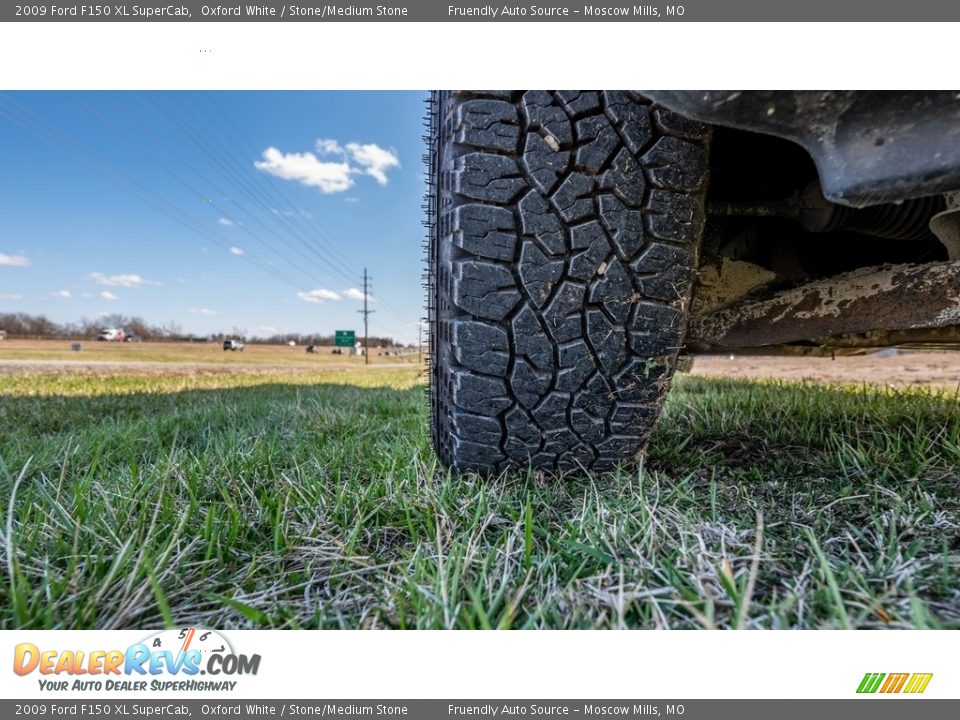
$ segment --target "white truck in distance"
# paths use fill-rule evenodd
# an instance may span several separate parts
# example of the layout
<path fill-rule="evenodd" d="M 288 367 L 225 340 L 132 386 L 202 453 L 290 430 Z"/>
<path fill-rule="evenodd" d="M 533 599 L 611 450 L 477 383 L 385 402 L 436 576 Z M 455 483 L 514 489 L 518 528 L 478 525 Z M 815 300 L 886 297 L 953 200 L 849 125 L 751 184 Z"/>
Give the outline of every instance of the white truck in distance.
<path fill-rule="evenodd" d="M 122 329 L 114 328 L 103 328 L 97 338 L 98 341 L 116 342 L 122 342 L 126 336 Z"/>

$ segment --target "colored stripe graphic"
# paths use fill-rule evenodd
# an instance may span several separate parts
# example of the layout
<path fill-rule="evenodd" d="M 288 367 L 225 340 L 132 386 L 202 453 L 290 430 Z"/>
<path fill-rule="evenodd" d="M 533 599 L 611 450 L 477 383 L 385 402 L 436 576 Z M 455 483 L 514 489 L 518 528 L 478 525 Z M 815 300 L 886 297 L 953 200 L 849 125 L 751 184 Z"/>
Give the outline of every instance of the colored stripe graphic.
<path fill-rule="evenodd" d="M 864 676 L 856 691 L 859 694 L 872 694 L 878 692 L 882 694 L 895 694 L 900 693 L 919 694 L 924 692 L 932 678 L 933 673 L 893 673 L 889 674 L 868 672 Z"/>
<path fill-rule="evenodd" d="M 883 673 L 866 673 L 857 690 L 857 693 L 875 693 L 879 687 L 881 682 L 886 675 Z"/>
<path fill-rule="evenodd" d="M 892 673 L 888 675 L 887 679 L 879 691 L 882 693 L 899 693 L 909 677 L 909 673 Z"/>
<path fill-rule="evenodd" d="M 931 673 L 915 673 L 912 676 L 910 681 L 904 691 L 906 693 L 923 693 L 932 678 L 933 674 Z"/>

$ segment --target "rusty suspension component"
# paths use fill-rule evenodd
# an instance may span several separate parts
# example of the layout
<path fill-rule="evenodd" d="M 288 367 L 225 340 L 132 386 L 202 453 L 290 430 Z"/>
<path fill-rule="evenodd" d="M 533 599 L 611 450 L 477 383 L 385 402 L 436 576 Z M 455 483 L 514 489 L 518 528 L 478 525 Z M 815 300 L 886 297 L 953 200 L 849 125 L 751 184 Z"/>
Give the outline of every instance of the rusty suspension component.
<path fill-rule="evenodd" d="M 715 312 L 691 318 L 687 336 L 688 342 L 735 348 L 757 347 L 880 330 L 909 330 L 960 326 L 960 262 L 945 262 L 922 265 L 896 265 L 867 268 L 813 282 L 780 292 L 766 299 L 743 301 Z"/>

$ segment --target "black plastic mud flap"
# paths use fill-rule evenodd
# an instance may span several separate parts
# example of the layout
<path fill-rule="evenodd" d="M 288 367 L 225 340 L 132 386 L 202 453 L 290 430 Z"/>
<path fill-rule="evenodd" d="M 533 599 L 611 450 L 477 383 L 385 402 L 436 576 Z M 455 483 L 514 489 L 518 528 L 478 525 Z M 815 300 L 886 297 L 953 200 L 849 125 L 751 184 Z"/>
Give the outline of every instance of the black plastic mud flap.
<path fill-rule="evenodd" d="M 896 201 L 960 189 L 960 94 L 954 91 L 642 91 L 645 95 L 680 114 L 711 124 L 774 135 L 796 142 L 807 150 L 817 166 L 824 195 L 833 202 L 856 207 Z"/>

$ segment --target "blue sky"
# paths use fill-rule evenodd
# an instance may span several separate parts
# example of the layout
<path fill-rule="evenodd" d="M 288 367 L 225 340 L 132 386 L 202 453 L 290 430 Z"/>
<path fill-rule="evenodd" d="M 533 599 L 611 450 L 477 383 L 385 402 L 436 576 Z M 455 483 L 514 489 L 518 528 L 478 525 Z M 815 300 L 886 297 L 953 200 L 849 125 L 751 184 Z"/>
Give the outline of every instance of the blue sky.
<path fill-rule="evenodd" d="M 153 323 L 177 322 L 186 332 L 203 333 L 240 328 L 250 335 L 361 329 L 361 276 L 364 265 L 373 277 L 371 331 L 414 343 L 422 311 L 421 268 L 422 132 L 423 94 L 404 92 L 54 92 L 0 93 L 0 152 L 5 170 L 0 175 L 0 312 L 42 313 L 59 322 L 112 313 L 140 316 Z"/>

